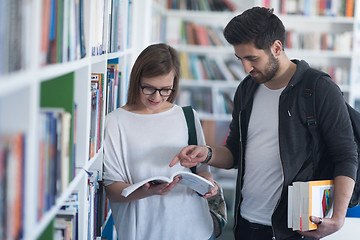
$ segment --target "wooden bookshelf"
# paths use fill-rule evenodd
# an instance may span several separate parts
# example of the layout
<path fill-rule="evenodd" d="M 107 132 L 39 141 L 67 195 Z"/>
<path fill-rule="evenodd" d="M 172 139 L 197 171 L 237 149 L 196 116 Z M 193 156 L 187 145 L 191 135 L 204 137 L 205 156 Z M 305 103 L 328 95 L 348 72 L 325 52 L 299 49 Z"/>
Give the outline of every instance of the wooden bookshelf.
<path fill-rule="evenodd" d="M 21 239 L 56 239 L 70 229 L 71 234 L 78 239 L 94 239 L 101 236 L 104 224 L 109 216 L 108 207 L 101 184 L 102 176 L 102 144 L 104 120 L 106 114 L 125 103 L 128 77 L 135 55 L 133 39 L 133 25 L 135 17 L 134 4 L 137 0 L 79 1 L 38 0 L 24 1 L 5 1 L 0 8 L 0 49 L 2 53 L 0 60 L 0 182 L 1 186 L 0 201 L 1 205 L 0 212 L 5 214 L 0 217 L 0 239 L 11 236 Z M 97 84 L 91 83 L 91 76 L 97 75 L 101 78 Z M 11 208 L 16 208 L 15 215 Z M 12 196 L 6 200 L 4 196 Z M 94 204 L 101 201 L 102 205 Z"/>

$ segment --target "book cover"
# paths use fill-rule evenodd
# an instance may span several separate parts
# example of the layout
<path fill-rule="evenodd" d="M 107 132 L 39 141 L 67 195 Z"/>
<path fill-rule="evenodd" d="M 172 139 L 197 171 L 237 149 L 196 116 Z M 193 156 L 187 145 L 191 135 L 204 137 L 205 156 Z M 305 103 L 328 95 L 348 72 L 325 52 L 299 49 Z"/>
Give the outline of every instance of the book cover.
<path fill-rule="evenodd" d="M 212 45 L 211 44 L 207 31 L 206 27 L 201 25 L 194 25 L 194 30 L 196 42 L 199 45 L 208 46 Z"/>
<path fill-rule="evenodd" d="M 96 122 L 97 120 L 97 136 L 96 143 L 97 147 L 96 151 L 100 149 L 101 145 L 102 134 L 102 130 L 103 110 L 103 97 L 104 79 L 104 75 L 101 73 L 92 73 L 91 76 L 91 81 L 92 83 L 96 83 L 98 91 L 98 112 Z"/>
<path fill-rule="evenodd" d="M 204 195 L 206 193 L 210 191 L 214 188 L 214 186 L 211 182 L 204 178 L 196 174 L 190 172 L 186 172 L 180 171 L 181 172 L 176 172 L 169 177 L 163 176 L 156 176 L 152 177 L 131 185 L 123 190 L 122 193 L 123 196 L 126 197 L 132 193 L 134 191 L 145 184 L 146 183 L 150 182 L 154 184 L 162 183 L 167 182 L 169 183 L 173 181 L 173 179 L 177 177 L 181 177 L 182 178 L 179 184 L 183 184 L 189 187 L 200 194 L 200 195 Z"/>
<path fill-rule="evenodd" d="M 345 10 L 345 16 L 348 17 L 353 17 L 354 15 L 354 0 L 348 0 L 346 1 Z"/>
<path fill-rule="evenodd" d="M 99 90 L 92 86 L 91 93 L 91 101 L 90 122 L 90 126 L 89 145 L 89 159 L 91 159 L 96 154 L 97 150 L 97 138 L 98 130 L 97 132 L 98 126 L 97 122 L 98 116 L 98 110 L 99 106 L 98 102 L 99 96 Z"/>
<path fill-rule="evenodd" d="M 54 225 L 55 221 L 55 219 L 54 219 L 50 221 L 48 225 L 39 237 L 38 240 L 52 240 L 54 239 L 55 229 Z"/>
<path fill-rule="evenodd" d="M 289 186 L 288 191 L 288 227 L 294 230 L 307 231 L 317 229 L 317 224 L 310 222 L 310 216 L 314 216 L 324 218 L 329 218 L 332 216 L 333 208 L 333 194 L 334 196 L 333 181 L 331 180 L 320 180 L 318 181 L 298 182 L 294 182 L 292 186 Z"/>
<path fill-rule="evenodd" d="M 48 38 L 50 30 L 50 14 L 51 0 L 43 0 L 43 5 L 42 12 L 43 10 L 42 17 L 41 36 L 41 61 L 42 65 L 45 65 L 47 62 L 47 58 L 49 42 Z"/>
<path fill-rule="evenodd" d="M 304 195 L 304 206 L 302 212 L 302 231 L 306 231 L 310 230 L 317 229 L 317 224 L 311 222 L 309 218 L 311 216 L 315 216 L 323 218 L 331 218 L 333 211 L 333 195 L 334 197 L 333 190 L 334 192 L 333 185 L 333 180 L 325 180 L 323 181 L 311 181 L 303 184 L 303 188 L 300 193 Z"/>

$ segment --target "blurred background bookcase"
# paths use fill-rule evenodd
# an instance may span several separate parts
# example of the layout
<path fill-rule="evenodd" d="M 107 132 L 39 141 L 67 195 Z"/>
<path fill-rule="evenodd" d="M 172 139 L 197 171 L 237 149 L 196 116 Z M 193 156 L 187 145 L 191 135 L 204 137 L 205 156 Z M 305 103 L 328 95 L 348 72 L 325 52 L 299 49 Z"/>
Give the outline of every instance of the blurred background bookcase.
<path fill-rule="evenodd" d="M 178 100 L 181 105 L 190 103 L 199 111 L 202 119 L 215 120 L 221 120 L 230 119 L 231 108 L 227 103 L 228 96 L 232 97 L 235 88 L 241 79 L 246 75 L 235 60 L 233 49 L 225 40 L 222 35 L 222 30 L 229 20 L 246 9 L 253 6 L 264 6 L 274 8 L 274 12 L 282 19 L 287 30 L 285 49 L 286 54 L 291 58 L 303 59 L 309 62 L 312 66 L 328 72 L 339 85 L 344 93 L 346 99 L 353 105 L 358 97 L 356 93 L 357 87 L 356 62 L 358 53 L 358 18 L 355 7 L 355 1 L 333 0 L 302 1 L 294 0 L 262 0 L 244 1 L 240 0 L 220 1 L 159 1 L 153 8 L 153 28 L 152 41 L 166 42 L 174 46 L 180 52 L 182 63 L 182 91 Z"/>
<path fill-rule="evenodd" d="M 263 0 L 245 1 L 241 0 L 219 1 L 163 1 L 159 0 L 154 2 L 152 13 L 152 42 L 167 42 L 173 46 L 179 51 L 182 65 L 182 74 L 181 89 L 177 100 L 180 105 L 191 105 L 199 112 L 201 120 L 208 121 L 230 121 L 232 107 L 231 102 L 236 88 L 241 80 L 246 76 L 239 61 L 235 58 L 233 49 L 225 40 L 222 34 L 222 30 L 229 20 L 246 9 L 255 6 L 262 6 L 274 8 L 274 12 L 282 19 L 287 30 L 285 52 L 290 58 L 303 59 L 309 62 L 311 66 L 325 71 L 329 73 L 342 90 L 347 101 L 352 105 L 359 101 L 358 59 L 359 51 L 359 21 L 355 1 L 335 0 L 300 1 L 296 0 Z M 209 144 L 221 142 L 225 139 L 215 139 L 207 138 Z"/>
<path fill-rule="evenodd" d="M 273 7 L 283 21 L 288 31 L 288 39 L 285 51 L 290 58 L 304 59 L 314 66 L 330 72 L 343 91 L 346 99 L 360 110 L 360 70 L 359 6 L 354 1 L 336 0 L 325 1 L 333 5 L 323 5 L 323 0 L 310 1 L 319 4 L 310 7 L 314 12 L 306 13 L 308 8 L 301 4 L 309 1 L 285 0 L 191 0 L 131 0 L 6 0 L 0 2 L 0 216 L 0 238 L 7 236 L 23 239 L 56 239 L 70 229 L 74 239 L 114 238 L 112 224 L 102 184 L 102 144 L 104 120 L 107 113 L 124 104 L 126 100 L 127 80 L 133 62 L 141 50 L 153 42 L 167 42 L 179 51 L 182 64 L 182 76 L 177 104 L 192 105 L 198 112 L 203 125 L 207 143 L 211 145 L 223 144 L 226 137 L 231 116 L 233 95 L 239 83 L 245 75 L 240 64 L 236 59 L 232 47 L 222 38 L 222 29 L 231 18 L 248 8 L 256 5 Z M 215 177 L 224 187 L 229 209 L 228 234 L 223 234 L 222 239 L 231 239 L 232 215 L 236 171 L 214 169 Z"/>

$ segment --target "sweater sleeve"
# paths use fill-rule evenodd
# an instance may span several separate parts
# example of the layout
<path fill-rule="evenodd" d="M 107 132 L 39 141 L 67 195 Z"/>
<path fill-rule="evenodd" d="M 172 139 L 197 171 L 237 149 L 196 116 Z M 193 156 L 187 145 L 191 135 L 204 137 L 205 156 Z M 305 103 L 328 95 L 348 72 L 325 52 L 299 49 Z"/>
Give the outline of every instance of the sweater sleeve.
<path fill-rule="evenodd" d="M 106 117 L 104 137 L 104 171 L 103 176 L 105 185 L 109 185 L 116 181 L 129 182 L 129 179 L 126 177 L 124 161 L 123 160 L 123 151 L 121 147 L 122 146 L 121 141 L 121 131 L 120 131 L 115 113 L 111 113 Z"/>
<path fill-rule="evenodd" d="M 324 140 L 325 146 L 328 152 L 329 159 L 334 165 L 334 177 L 342 175 L 350 177 L 354 179 L 356 178 L 357 165 L 357 150 L 350 119 L 347 109 L 345 101 L 339 88 L 330 78 L 324 77 L 319 79 L 316 88 L 316 111 L 318 114 L 317 118 L 321 137 Z"/>

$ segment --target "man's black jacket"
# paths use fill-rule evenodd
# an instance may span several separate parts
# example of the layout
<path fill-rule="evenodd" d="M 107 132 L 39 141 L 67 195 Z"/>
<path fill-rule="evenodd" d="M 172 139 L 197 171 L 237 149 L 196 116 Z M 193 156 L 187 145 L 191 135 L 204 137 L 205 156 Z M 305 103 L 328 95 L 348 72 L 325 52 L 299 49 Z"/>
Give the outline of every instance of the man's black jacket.
<path fill-rule="evenodd" d="M 357 155 L 356 146 L 353 137 L 351 124 L 342 94 L 338 86 L 329 77 L 322 77 L 318 80 L 315 99 L 319 133 L 323 143 L 319 147 L 319 152 L 321 156 L 327 155 L 320 164 L 322 169 L 331 168 L 332 175 L 315 175 L 313 169 L 311 144 L 311 137 L 307 129 L 305 111 L 301 102 L 304 92 L 301 82 L 303 75 L 310 66 L 304 61 L 292 60 L 297 64 L 297 68 L 287 87 L 283 91 L 279 100 L 279 134 L 280 156 L 283 172 L 283 186 L 281 196 L 272 216 L 272 225 L 274 236 L 278 239 L 284 239 L 298 234 L 287 228 L 287 190 L 289 185 L 296 181 L 303 181 L 333 178 L 340 175 L 355 179 L 357 167 Z M 226 142 L 226 147 L 231 151 L 234 158 L 234 167 L 238 169 L 235 209 L 235 231 L 240 212 L 242 178 L 244 174 L 244 152 L 246 144 L 248 124 L 251 112 L 254 94 L 258 86 L 248 75 L 240 84 L 235 94 L 234 101 L 234 109 L 230 126 L 230 133 Z"/>

